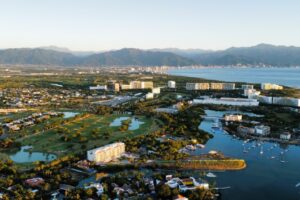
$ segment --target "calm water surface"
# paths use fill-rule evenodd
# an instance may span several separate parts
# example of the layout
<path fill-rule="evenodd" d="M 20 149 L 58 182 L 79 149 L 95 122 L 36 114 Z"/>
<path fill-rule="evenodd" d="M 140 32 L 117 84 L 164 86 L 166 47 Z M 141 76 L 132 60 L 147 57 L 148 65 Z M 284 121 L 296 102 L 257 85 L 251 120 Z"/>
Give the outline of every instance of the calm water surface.
<path fill-rule="evenodd" d="M 300 68 L 245 68 L 227 67 L 219 68 L 211 68 L 189 69 L 179 69 L 169 70 L 168 73 L 172 75 L 175 75 L 191 77 L 196 77 L 215 80 L 229 81 L 236 82 L 262 83 L 269 82 L 283 85 L 287 86 L 300 88 Z"/>
<path fill-rule="evenodd" d="M 29 146 L 23 146 L 19 151 L 14 154 L 10 155 L 10 159 L 17 163 L 26 163 L 38 161 L 51 161 L 57 158 L 56 155 L 52 154 L 37 152 L 32 152 L 28 151 L 32 148 Z"/>
<path fill-rule="evenodd" d="M 110 125 L 111 126 L 121 126 L 123 121 L 130 119 L 131 119 L 131 121 L 128 129 L 131 130 L 135 130 L 139 129 L 140 125 L 145 123 L 139 120 L 135 117 L 119 117 L 115 119 Z"/>
<path fill-rule="evenodd" d="M 207 143 L 205 149 L 199 150 L 195 154 L 204 153 L 214 149 L 222 152 L 227 156 L 244 159 L 247 163 L 247 169 L 239 171 L 216 172 L 217 177 L 216 179 L 217 185 L 221 187 L 230 185 L 231 189 L 223 190 L 222 193 L 222 199 L 229 200 L 300 200 L 300 187 L 296 187 L 296 184 L 300 182 L 300 147 L 296 146 L 281 146 L 274 143 L 264 142 L 259 148 L 256 141 L 250 142 L 244 144 L 244 141 L 236 139 L 221 130 L 215 131 L 211 128 L 213 121 L 203 121 L 200 126 L 200 129 L 202 129 L 213 134 L 214 138 Z M 205 112 L 209 116 L 223 116 L 224 112 L 208 110 Z M 245 147 L 249 152 L 247 153 L 242 153 Z M 260 154 L 261 149 L 263 149 L 263 154 Z"/>

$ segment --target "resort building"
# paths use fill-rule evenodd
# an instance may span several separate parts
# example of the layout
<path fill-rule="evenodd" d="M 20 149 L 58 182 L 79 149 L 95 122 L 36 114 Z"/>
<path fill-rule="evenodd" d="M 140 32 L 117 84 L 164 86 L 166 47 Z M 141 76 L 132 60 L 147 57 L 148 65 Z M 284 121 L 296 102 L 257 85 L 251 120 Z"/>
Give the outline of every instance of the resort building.
<path fill-rule="evenodd" d="M 210 85 L 210 89 L 213 90 L 223 90 L 223 83 L 211 83 Z"/>
<path fill-rule="evenodd" d="M 265 136 L 270 134 L 270 127 L 268 126 L 262 125 L 258 125 L 260 126 L 255 126 L 254 129 L 255 129 L 255 133 L 256 135 Z"/>
<path fill-rule="evenodd" d="M 119 143 L 115 143 L 103 146 L 104 147 L 101 147 L 87 151 L 87 159 L 90 161 L 97 162 L 95 163 L 109 162 L 113 160 L 122 156 L 125 152 L 125 144 L 121 142 L 117 142 Z"/>
<path fill-rule="evenodd" d="M 261 89 L 264 90 L 282 90 L 283 88 L 284 87 L 276 84 L 266 83 L 262 83 L 261 85 Z"/>
<path fill-rule="evenodd" d="M 120 84 L 118 83 L 114 80 L 110 80 L 109 82 L 108 80 L 107 86 L 107 90 L 112 91 L 119 92 L 120 90 Z"/>
<path fill-rule="evenodd" d="M 132 87 L 128 84 L 122 84 L 121 87 L 122 90 L 130 90 L 131 88 Z"/>
<path fill-rule="evenodd" d="M 225 115 L 224 118 L 225 121 L 234 121 L 238 122 L 242 121 L 242 115 Z"/>
<path fill-rule="evenodd" d="M 131 81 L 130 84 L 130 89 L 141 89 L 142 88 L 141 85 L 141 81 Z"/>
<path fill-rule="evenodd" d="M 215 98 L 203 97 L 199 97 L 201 98 L 194 99 L 192 103 L 195 104 L 209 104 L 222 105 L 239 106 L 258 106 L 259 104 L 259 103 L 256 99 L 252 99 L 236 98 L 224 98 L 224 97 L 219 99 Z"/>
<path fill-rule="evenodd" d="M 264 96 L 259 95 L 259 96 L 252 97 L 255 98 L 261 103 L 270 104 L 272 104 L 273 100 L 273 98 L 268 96 Z"/>
<path fill-rule="evenodd" d="M 186 90 L 209 90 L 210 88 L 210 87 L 209 83 L 186 83 Z"/>
<path fill-rule="evenodd" d="M 151 81 L 142 81 L 141 84 L 141 89 L 152 89 L 153 87 L 153 82 Z"/>
<path fill-rule="evenodd" d="M 172 88 L 172 89 L 176 88 L 176 82 L 174 81 L 170 81 L 172 80 L 168 81 L 168 88 Z"/>
<path fill-rule="evenodd" d="M 253 90 L 254 89 L 254 85 L 243 85 L 242 84 L 241 89 L 245 90 L 249 89 Z"/>
<path fill-rule="evenodd" d="M 235 83 L 223 83 L 223 90 L 235 90 Z"/>
<path fill-rule="evenodd" d="M 300 99 L 295 98 L 283 97 L 273 97 L 273 104 L 278 105 L 291 106 L 296 107 L 300 107 Z"/>

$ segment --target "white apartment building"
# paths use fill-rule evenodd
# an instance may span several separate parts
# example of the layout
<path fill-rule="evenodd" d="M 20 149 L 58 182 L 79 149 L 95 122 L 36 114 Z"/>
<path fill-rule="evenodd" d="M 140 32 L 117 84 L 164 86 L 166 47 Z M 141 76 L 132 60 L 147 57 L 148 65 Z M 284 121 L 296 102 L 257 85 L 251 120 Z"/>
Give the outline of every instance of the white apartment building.
<path fill-rule="evenodd" d="M 168 88 L 172 88 L 172 89 L 176 88 L 176 82 L 174 81 L 170 81 L 172 80 L 168 81 Z"/>
<path fill-rule="evenodd" d="M 125 144 L 121 142 L 119 142 L 117 143 L 109 144 L 98 148 L 87 151 L 87 159 L 90 161 L 97 162 L 95 163 L 109 162 L 113 160 L 114 159 L 121 157 L 125 152 Z"/>

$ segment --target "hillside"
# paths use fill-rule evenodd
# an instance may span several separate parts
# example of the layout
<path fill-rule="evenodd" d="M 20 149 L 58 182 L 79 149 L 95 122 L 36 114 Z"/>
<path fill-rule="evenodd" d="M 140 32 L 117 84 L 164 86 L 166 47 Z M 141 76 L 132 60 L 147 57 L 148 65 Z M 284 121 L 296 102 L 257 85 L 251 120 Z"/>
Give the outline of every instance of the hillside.
<path fill-rule="evenodd" d="M 199 54 L 193 57 L 196 62 L 205 65 L 235 65 L 239 64 L 246 65 L 259 65 L 282 66 L 300 66 L 300 48 L 292 46 L 277 46 L 265 44 L 261 44 L 252 47 L 230 48 L 225 50 Z"/>
<path fill-rule="evenodd" d="M 166 52 L 155 52 L 147 51 L 136 49 L 123 49 L 115 51 L 111 51 L 103 53 L 95 54 L 88 56 L 77 56 L 71 53 L 64 52 L 38 48 L 36 49 L 29 49 L 26 48 L 22 49 L 12 49 L 0 50 L 0 64 L 40 65 L 48 65 L 71 66 L 110 66 L 115 65 L 124 66 L 129 65 L 152 66 L 160 66 L 164 65 L 173 66 L 181 66 L 195 64 L 192 60 L 183 57 L 172 53 Z"/>

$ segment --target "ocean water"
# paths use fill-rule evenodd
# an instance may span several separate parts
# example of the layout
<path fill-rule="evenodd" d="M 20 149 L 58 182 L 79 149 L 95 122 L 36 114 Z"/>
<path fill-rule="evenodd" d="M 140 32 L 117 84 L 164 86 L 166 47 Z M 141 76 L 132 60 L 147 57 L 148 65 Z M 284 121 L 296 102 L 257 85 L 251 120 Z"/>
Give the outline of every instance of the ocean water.
<path fill-rule="evenodd" d="M 175 75 L 191 77 L 196 77 L 208 79 L 226 81 L 237 82 L 260 83 L 274 83 L 287 86 L 292 87 L 300 88 L 300 68 L 289 68 L 285 67 L 275 68 L 251 68 L 223 67 L 215 67 L 213 68 L 209 68 L 187 69 L 173 69 L 168 71 L 168 74 Z"/>

